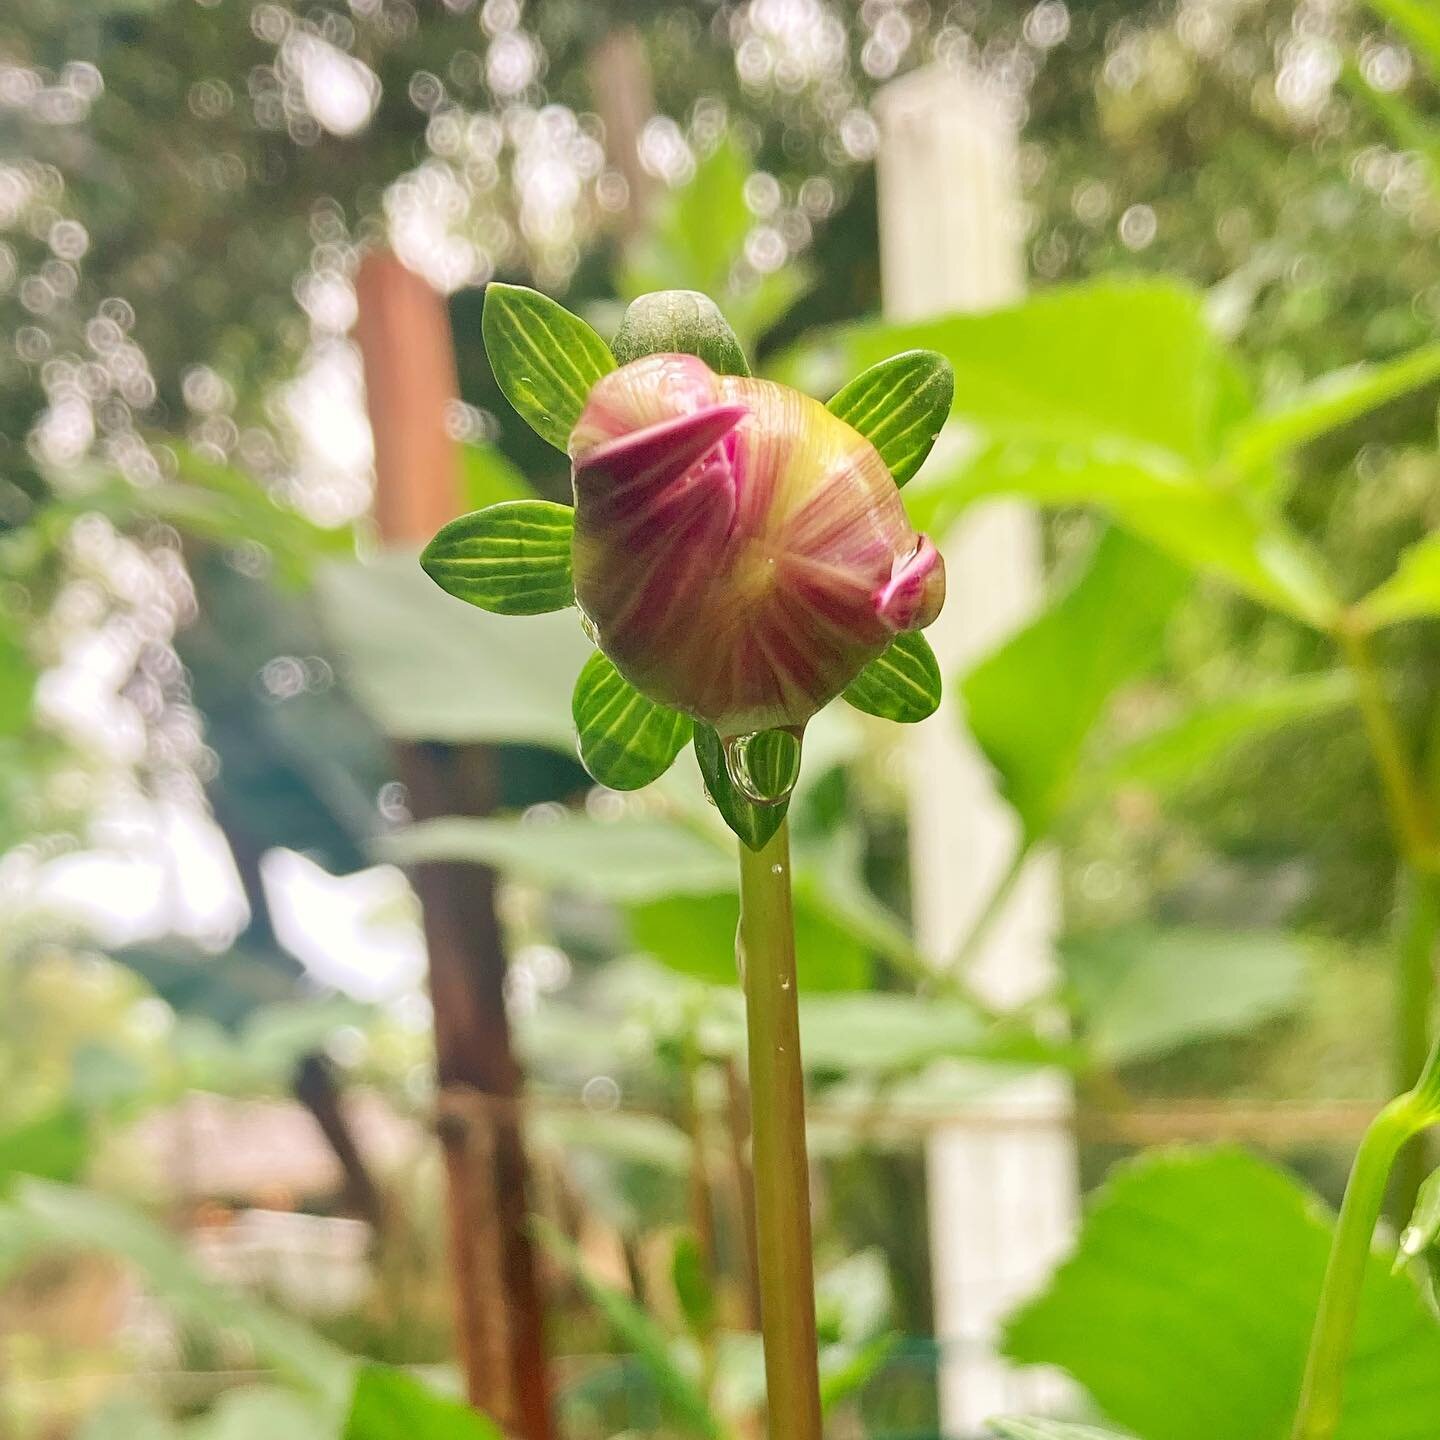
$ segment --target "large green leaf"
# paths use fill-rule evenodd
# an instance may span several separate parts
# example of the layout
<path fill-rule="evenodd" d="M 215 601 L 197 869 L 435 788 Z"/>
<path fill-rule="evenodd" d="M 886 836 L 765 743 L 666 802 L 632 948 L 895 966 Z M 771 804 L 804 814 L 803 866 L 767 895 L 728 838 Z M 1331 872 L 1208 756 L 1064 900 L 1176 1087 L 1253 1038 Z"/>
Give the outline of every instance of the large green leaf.
<path fill-rule="evenodd" d="M 914 323 L 867 322 L 843 327 L 801 347 L 782 362 L 783 374 L 816 389 L 907 349 L 927 349 L 945 356 L 955 372 L 955 415 L 973 420 L 992 434 L 1086 445 L 1101 436 L 1191 467 L 1217 455 L 1225 357 L 1206 326 L 1201 294 L 1171 281 L 1108 280 L 1048 290 L 1012 307 L 980 314 L 952 314 Z"/>
<path fill-rule="evenodd" d="M 1059 1366 L 1086 1387 L 1108 1419 L 1150 1440 L 1280 1440 L 1289 1432 L 1333 1226 L 1314 1197 L 1286 1173 L 1243 1152 L 1225 1150 L 1155 1154 L 1119 1169 L 1093 1201 L 1074 1254 L 1042 1294 L 1010 1321 L 1004 1349 L 1019 1362 Z M 1345 1406 L 1335 1440 L 1433 1440 L 1440 1405 L 1440 1333 L 1408 1277 L 1390 1275 L 1388 1258 L 1376 1254 L 1368 1266 L 1354 1353 L 1347 1368 Z"/>
<path fill-rule="evenodd" d="M 1370 7 L 1397 30 L 1427 66 L 1436 80 L 1440 80 L 1440 16 L 1431 0 L 1369 0 Z"/>
<path fill-rule="evenodd" d="M 583 667 L 573 692 L 572 709 L 582 761 L 593 778 L 612 789 L 626 791 L 641 788 L 662 776 L 692 737 L 693 725 L 689 717 L 648 700 L 620 674 L 610 659 L 597 650 Z"/>
<path fill-rule="evenodd" d="M 1354 702 L 1355 683 L 1349 672 L 1333 671 L 1291 679 L 1199 705 L 1081 770 L 1071 791 L 1071 805 L 1094 803 L 1124 784 L 1138 784 L 1164 791 L 1202 775 L 1206 765 L 1242 744 L 1291 724 L 1322 715 Z"/>
<path fill-rule="evenodd" d="M 708 724 L 698 723 L 694 726 L 694 749 L 706 792 L 733 833 L 752 850 L 760 850 L 775 833 L 786 816 L 789 800 L 774 804 L 758 804 L 749 800 L 733 783 L 726 764 L 723 745 L 716 731 Z"/>
<path fill-rule="evenodd" d="M 501 1440 L 501 1431 L 490 1421 L 456 1399 L 445 1397 L 404 1371 L 374 1364 L 362 1367 L 357 1375 L 353 1397 L 341 1440 Z"/>
<path fill-rule="evenodd" d="M 630 943 L 679 973 L 717 984 L 736 983 L 735 937 L 739 919 L 739 897 L 729 888 L 711 895 L 670 895 L 626 907 Z M 795 927 L 798 979 L 803 994 L 864 989 L 872 979 L 871 953 L 863 938 L 802 891 L 795 896 Z"/>
<path fill-rule="evenodd" d="M 8 1241 L 35 1255 L 53 1251 L 109 1254 L 130 1263 L 141 1273 L 149 1290 L 189 1324 L 233 1331 L 246 1337 L 260 1360 L 285 1379 L 329 1403 L 339 1403 L 349 1391 L 353 1366 L 349 1357 L 296 1320 L 202 1276 L 174 1237 L 138 1212 L 97 1192 L 29 1179 L 17 1187 L 13 1202 L 0 1223 Z M 17 1252 L 7 1248 L 7 1261 L 14 1263 Z"/>
<path fill-rule="evenodd" d="M 956 371 L 955 415 L 971 423 L 988 442 L 948 467 L 933 468 L 911 508 L 943 519 L 984 496 L 1016 492 L 1043 504 L 1096 504 L 1129 529 L 1191 567 L 1218 575 L 1242 592 L 1315 625 L 1329 625 L 1337 608 L 1310 549 L 1261 496 L 1224 480 L 1217 465 L 1228 437 L 1249 407 L 1229 358 L 1207 330 L 1200 294 L 1163 281 L 1105 281 L 1046 292 L 1016 307 L 981 315 L 954 315 L 912 325 L 868 324 L 844 328 L 787 358 L 786 376 L 815 389 L 827 383 L 833 368 L 877 362 L 896 349 L 919 345 L 942 353 Z"/>
<path fill-rule="evenodd" d="M 1187 586 L 1183 572 L 1152 548 L 1114 529 L 1102 537 L 1083 575 L 1051 607 L 975 667 L 960 683 L 970 730 L 999 775 L 1003 792 L 1018 813 L 1030 840 L 1045 833 L 1066 801 L 1088 737 L 1116 688 L 1149 668 L 1157 660 L 1169 617 Z"/>
<path fill-rule="evenodd" d="M 458 446 L 462 500 L 467 511 L 479 510 L 506 501 L 537 498 L 533 487 L 525 476 L 496 445 L 482 443 L 465 443 Z"/>
<path fill-rule="evenodd" d="M 1279 407 L 1259 413 L 1238 427 L 1229 438 L 1222 464 L 1243 473 L 1262 464 L 1440 377 L 1440 342 L 1423 346 L 1386 364 L 1354 366 L 1319 379 Z"/>
<path fill-rule="evenodd" d="M 339 647 L 343 669 L 358 699 L 387 733 L 395 738 L 460 742 L 511 742 L 545 745 L 573 755 L 574 738 L 568 709 L 574 678 L 592 651 L 573 615 L 567 612 L 516 619 L 458 606 L 441 594 L 421 572 L 412 553 L 387 554 L 370 563 L 326 566 L 316 578 L 325 622 Z"/>
<path fill-rule="evenodd" d="M 1241 1032 L 1295 1009 L 1305 994 L 1308 958 L 1302 944 L 1284 933 L 1211 931 L 1207 929 L 1135 927 L 1070 936 L 1061 944 L 1072 1001 L 1085 1043 L 1102 1062 L 1115 1065 L 1153 1058 L 1190 1042 Z"/>
<path fill-rule="evenodd" d="M 574 516 L 571 507 L 541 500 L 516 500 L 502 502 L 457 518 L 443 527 L 421 553 L 421 567 L 448 594 L 488 611 L 504 615 L 534 615 L 562 609 L 574 603 L 571 556 Z"/>
<path fill-rule="evenodd" d="M 89 1128 L 83 1113 L 68 1105 L 0 1134 L 0 1195 L 6 1195 L 19 1178 L 25 1176 L 67 1182 L 78 1179 L 89 1153 Z"/>
<path fill-rule="evenodd" d="M 1401 621 L 1440 614 L 1440 534 L 1431 534 L 1404 551 L 1394 573 L 1356 606 L 1357 618 L 1368 627 L 1377 628 Z"/>
<path fill-rule="evenodd" d="M 991 1420 L 990 1425 L 995 1434 L 1003 1440 L 1128 1440 L 1113 1430 L 1103 1430 L 1090 1426 L 1043 1419 L 1008 1418 Z"/>
<path fill-rule="evenodd" d="M 948 418 L 954 396 L 955 380 L 951 366 L 944 356 L 929 350 L 910 350 L 873 365 L 842 388 L 828 403 L 828 409 L 855 429 L 875 446 L 899 486 L 904 486 L 920 469 Z"/>
<path fill-rule="evenodd" d="M 615 360 L 605 342 L 589 325 L 549 298 L 532 289 L 493 282 L 487 287 L 481 328 L 487 355 L 501 390 L 523 419 L 543 438 L 563 452 L 595 382 L 615 368 Z"/>
<path fill-rule="evenodd" d="M 937 710 L 942 697 L 942 678 L 938 662 L 929 643 L 920 632 L 906 632 L 897 636 L 880 656 L 869 663 L 843 693 L 845 701 L 863 712 L 902 723 L 915 723 L 926 718 Z"/>
<path fill-rule="evenodd" d="M 694 1367 L 683 1364 L 679 1354 L 657 1322 L 634 1300 L 596 1279 L 587 1269 L 577 1249 L 553 1226 L 544 1222 L 535 1228 L 543 1244 L 571 1273 L 592 1305 L 600 1311 L 628 1353 L 632 1354 L 645 1371 L 672 1420 L 680 1426 L 684 1434 L 701 1436 L 705 1440 L 723 1440 L 723 1429 L 706 1396 Z"/>
<path fill-rule="evenodd" d="M 574 813 L 548 820 L 448 818 L 424 822 L 391 835 L 382 842 L 383 854 L 401 863 L 456 860 L 488 865 L 539 885 L 619 902 L 639 902 L 677 894 L 710 895 L 735 885 L 735 857 L 706 835 L 669 820 L 627 817 L 609 822 Z"/>

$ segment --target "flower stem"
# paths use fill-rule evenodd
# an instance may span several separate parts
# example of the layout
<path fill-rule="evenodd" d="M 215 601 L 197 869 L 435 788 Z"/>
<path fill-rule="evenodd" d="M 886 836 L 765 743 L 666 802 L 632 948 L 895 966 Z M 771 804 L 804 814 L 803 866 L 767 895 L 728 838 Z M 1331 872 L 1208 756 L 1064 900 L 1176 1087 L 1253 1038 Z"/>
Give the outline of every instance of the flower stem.
<path fill-rule="evenodd" d="M 1424 1068 L 1435 1005 L 1437 941 L 1440 937 L 1440 875 L 1407 869 L 1402 874 L 1402 886 L 1396 1002 L 1396 1089 L 1404 1089 L 1416 1083 Z M 1417 1138 L 1404 1147 L 1396 1163 L 1396 1181 L 1392 1200 L 1394 1217 L 1403 1224 L 1413 1211 L 1421 1185 L 1429 1170 L 1424 1142 Z"/>
<path fill-rule="evenodd" d="M 1432 1051 L 1415 1088 L 1390 1103 L 1373 1121 L 1359 1147 L 1344 1198 L 1328 1262 L 1306 1364 L 1300 1402 L 1290 1440 L 1331 1440 L 1339 1425 L 1346 1365 L 1351 1349 L 1371 1246 L 1392 1166 L 1404 1143 L 1440 1119 L 1440 1050 Z"/>
<path fill-rule="evenodd" d="M 798 1012 L 788 828 L 785 823 L 758 853 L 741 844 L 739 953 L 747 1005 L 757 1247 L 771 1440 L 820 1440 L 821 1431 L 808 1166 Z"/>

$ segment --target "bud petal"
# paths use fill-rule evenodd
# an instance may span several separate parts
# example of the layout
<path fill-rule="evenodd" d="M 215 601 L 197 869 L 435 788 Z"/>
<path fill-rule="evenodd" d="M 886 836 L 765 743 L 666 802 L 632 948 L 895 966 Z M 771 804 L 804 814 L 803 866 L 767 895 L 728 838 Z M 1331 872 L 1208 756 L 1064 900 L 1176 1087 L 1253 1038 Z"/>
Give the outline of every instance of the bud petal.
<path fill-rule="evenodd" d="M 576 598 L 596 641 L 627 679 L 650 698 L 706 721 L 725 737 L 800 725 L 842 691 L 900 630 L 918 629 L 934 618 L 944 598 L 944 568 L 934 545 L 911 529 L 892 476 L 872 444 L 818 403 L 777 383 L 715 374 L 695 356 L 650 355 L 625 366 L 597 382 L 570 439 L 576 506 L 573 562 Z"/>

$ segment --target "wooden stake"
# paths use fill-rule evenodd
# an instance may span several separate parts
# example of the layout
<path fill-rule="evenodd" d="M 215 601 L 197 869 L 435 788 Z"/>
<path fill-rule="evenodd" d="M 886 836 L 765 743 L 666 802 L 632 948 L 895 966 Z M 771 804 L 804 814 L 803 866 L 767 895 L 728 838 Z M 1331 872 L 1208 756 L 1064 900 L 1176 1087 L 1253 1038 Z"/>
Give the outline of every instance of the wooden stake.
<path fill-rule="evenodd" d="M 488 870 L 468 864 L 436 863 L 417 866 L 412 877 L 423 906 L 440 1094 L 439 1131 L 445 1152 L 459 1357 L 470 1403 L 527 1440 L 554 1440 L 543 1338 L 543 1306 L 528 1227 L 526 1166 L 516 1104 L 522 1077 L 511 1046 L 504 1004 L 505 959 L 494 906 L 494 877 Z M 368 255 L 358 272 L 356 340 L 361 350 L 375 447 L 376 481 L 375 515 L 384 543 L 418 548 L 459 511 L 458 456 L 445 424 L 445 410 L 457 395 L 453 346 L 443 299 L 387 252 Z M 485 815 L 495 807 L 496 779 L 492 754 L 485 747 L 406 743 L 395 745 L 395 764 L 416 820 L 450 814 Z"/>

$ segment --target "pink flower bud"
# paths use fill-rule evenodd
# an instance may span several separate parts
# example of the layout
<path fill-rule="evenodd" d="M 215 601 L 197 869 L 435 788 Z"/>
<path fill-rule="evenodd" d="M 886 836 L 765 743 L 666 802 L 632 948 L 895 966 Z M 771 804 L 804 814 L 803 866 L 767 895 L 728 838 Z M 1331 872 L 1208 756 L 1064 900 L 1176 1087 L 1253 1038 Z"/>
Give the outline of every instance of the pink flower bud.
<path fill-rule="evenodd" d="M 647 696 L 708 722 L 726 737 L 803 724 L 885 649 L 897 631 L 922 628 L 935 618 L 944 599 L 944 564 L 931 541 L 912 530 L 893 479 L 873 445 L 816 401 L 773 382 L 717 375 L 694 356 L 662 353 L 637 360 L 597 381 L 570 439 L 576 507 L 573 556 L 575 596 L 595 640 L 626 677 Z"/>

